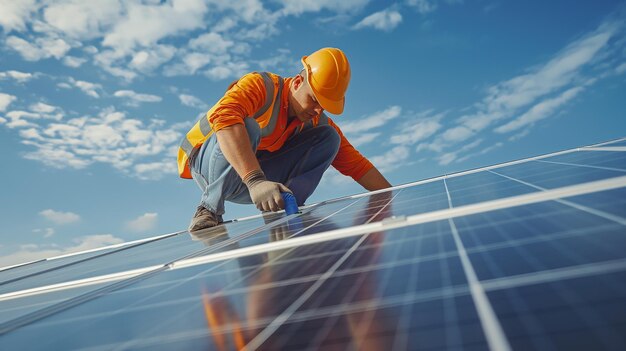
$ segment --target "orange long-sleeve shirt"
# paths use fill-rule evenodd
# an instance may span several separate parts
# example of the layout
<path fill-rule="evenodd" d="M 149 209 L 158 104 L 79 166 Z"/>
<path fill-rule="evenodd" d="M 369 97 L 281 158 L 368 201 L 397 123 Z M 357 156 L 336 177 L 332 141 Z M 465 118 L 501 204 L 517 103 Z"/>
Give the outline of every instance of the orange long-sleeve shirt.
<path fill-rule="evenodd" d="M 207 113 L 207 118 L 214 132 L 231 125 L 244 123 L 243 119 L 247 116 L 252 116 L 263 107 L 266 101 L 266 91 L 263 79 L 259 74 L 250 73 L 238 80 L 226 93 Z M 281 99 L 281 109 L 278 115 L 278 119 L 273 133 L 261 139 L 258 149 L 273 152 L 279 150 L 284 144 L 297 130 L 302 130 L 307 126 L 295 117 L 289 122 L 288 113 L 288 97 L 290 84 L 293 78 L 285 78 L 283 84 Z M 332 119 L 328 118 L 328 122 L 337 132 L 341 139 L 339 150 L 331 165 L 344 175 L 350 176 L 357 181 L 373 167 L 372 163 L 353 147 Z M 312 121 L 313 126 L 317 126 L 320 121 L 320 116 L 316 116 Z M 277 89 L 278 87 L 278 76 L 270 74 Z"/>

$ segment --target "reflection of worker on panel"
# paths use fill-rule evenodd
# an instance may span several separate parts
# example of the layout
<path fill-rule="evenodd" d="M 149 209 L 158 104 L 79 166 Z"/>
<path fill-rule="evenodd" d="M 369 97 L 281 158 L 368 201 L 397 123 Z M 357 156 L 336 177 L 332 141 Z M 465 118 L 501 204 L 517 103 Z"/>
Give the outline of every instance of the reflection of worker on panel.
<path fill-rule="evenodd" d="M 328 279 L 297 311 L 316 310 L 321 306 L 336 306 L 338 314 L 329 319 L 311 318 L 299 323 L 305 323 L 304 330 L 315 331 L 304 338 L 296 332 L 281 333 L 280 329 L 263 342 L 262 349 L 296 349 L 300 347 L 323 347 L 335 344 L 339 341 L 360 350 L 382 350 L 393 341 L 385 338 L 394 338 L 392 334 L 383 337 L 376 332 L 386 328 L 381 323 L 384 312 L 361 307 L 368 301 L 375 302 L 380 298 L 377 272 L 371 269 L 361 270 L 377 265 L 385 233 L 370 233 L 362 241 L 360 236 L 327 243 L 307 246 L 295 249 L 285 249 L 238 258 L 245 289 L 240 294 L 216 292 L 212 294 L 204 291 L 202 299 L 211 338 L 218 350 L 239 349 L 255 338 L 259 332 L 280 315 L 319 280 L 322 275 L 345 254 L 346 250 L 357 243 L 367 249 L 362 252 L 356 251 L 343 262 L 341 271 L 355 271 L 350 274 L 344 274 L 338 279 Z M 390 195 L 386 193 L 371 196 L 363 211 L 354 217 L 354 225 L 382 219 L 390 214 L 389 201 Z M 295 234 L 293 226 L 286 222 L 271 228 L 269 238 L 270 242 L 287 239 Z M 318 223 L 326 230 L 338 229 L 333 223 L 306 213 L 300 216 L 303 223 Z M 314 255 L 318 258 L 316 266 L 302 259 L 301 250 L 305 250 L 307 255 Z M 245 305 L 235 308 L 239 302 Z M 300 229 L 305 236 L 308 231 Z"/>
<path fill-rule="evenodd" d="M 303 204 L 316 188 L 324 172 L 331 164 L 342 173 L 353 178 L 367 190 L 377 190 L 390 187 L 389 183 L 373 165 L 349 143 L 337 125 L 323 111 L 338 115 L 344 111 L 345 97 L 351 75 L 348 59 L 340 49 L 324 48 L 302 58 L 303 70 L 294 77 L 284 78 L 271 73 L 249 73 L 232 83 L 224 95 L 191 129 L 183 139 L 178 152 L 178 170 L 181 178 L 193 178 L 204 194 L 189 227 L 190 231 L 201 230 L 221 224 L 225 200 L 237 203 L 254 203 L 261 211 L 276 211 L 285 207 L 280 192 L 293 193 L 299 205 Z"/>

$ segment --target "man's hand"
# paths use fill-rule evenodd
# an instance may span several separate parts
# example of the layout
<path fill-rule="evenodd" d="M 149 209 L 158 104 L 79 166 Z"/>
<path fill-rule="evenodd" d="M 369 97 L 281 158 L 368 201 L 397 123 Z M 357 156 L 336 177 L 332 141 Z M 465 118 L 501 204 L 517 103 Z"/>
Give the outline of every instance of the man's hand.
<path fill-rule="evenodd" d="M 270 181 L 265 178 L 265 176 L 261 170 L 256 170 L 249 173 L 244 177 L 243 181 L 248 188 L 252 200 L 258 209 L 264 211 L 277 211 L 284 208 L 284 202 L 280 192 L 292 192 L 287 187 L 280 183 Z"/>

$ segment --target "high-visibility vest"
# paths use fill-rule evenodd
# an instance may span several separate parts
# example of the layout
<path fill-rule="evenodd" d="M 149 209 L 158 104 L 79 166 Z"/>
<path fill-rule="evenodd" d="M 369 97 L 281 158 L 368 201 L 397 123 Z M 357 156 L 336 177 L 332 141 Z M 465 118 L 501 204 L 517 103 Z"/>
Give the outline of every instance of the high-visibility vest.
<path fill-rule="evenodd" d="M 283 77 L 272 75 L 278 79 L 274 80 L 267 72 L 253 72 L 261 75 L 263 79 L 266 92 L 266 100 L 263 106 L 252 116 L 245 116 L 253 118 L 258 122 L 261 129 L 261 138 L 273 134 L 281 108 L 281 100 L 283 85 Z M 215 105 L 205 114 L 199 119 L 182 140 L 181 144 L 178 151 L 178 170 L 181 178 L 192 178 L 188 162 L 193 150 L 199 147 L 215 133 L 208 118 L 213 112 L 217 105 Z M 230 88 L 237 82 L 233 82 L 229 87 Z"/>

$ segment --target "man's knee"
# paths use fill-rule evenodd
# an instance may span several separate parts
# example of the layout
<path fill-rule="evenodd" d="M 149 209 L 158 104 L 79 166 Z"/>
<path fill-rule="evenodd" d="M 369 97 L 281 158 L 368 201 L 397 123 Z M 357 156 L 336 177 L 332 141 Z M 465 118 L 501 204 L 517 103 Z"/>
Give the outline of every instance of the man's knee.
<path fill-rule="evenodd" d="M 255 151 L 260 142 L 261 136 L 261 129 L 258 123 L 254 118 L 245 118 L 244 121 L 245 127 L 249 137 L 251 145 L 252 145 Z"/>

